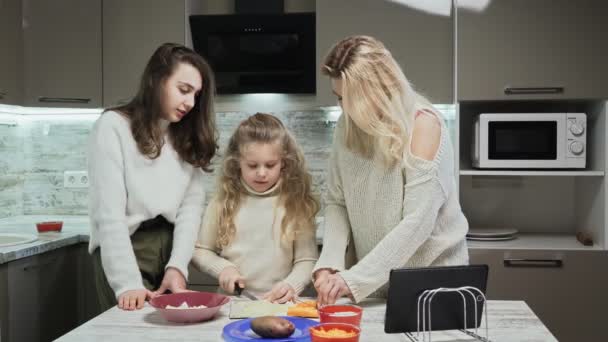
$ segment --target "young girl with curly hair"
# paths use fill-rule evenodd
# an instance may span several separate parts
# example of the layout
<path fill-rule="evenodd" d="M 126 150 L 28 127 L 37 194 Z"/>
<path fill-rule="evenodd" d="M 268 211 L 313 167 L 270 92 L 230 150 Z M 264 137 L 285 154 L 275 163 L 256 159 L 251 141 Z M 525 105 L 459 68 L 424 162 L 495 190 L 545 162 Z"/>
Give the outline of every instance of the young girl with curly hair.
<path fill-rule="evenodd" d="M 270 301 L 283 303 L 291 300 L 301 292 L 310 281 L 310 274 L 317 259 L 318 253 L 315 237 L 315 216 L 320 206 L 311 192 L 311 176 L 307 171 L 302 152 L 295 140 L 278 118 L 268 114 L 258 113 L 241 122 L 231 138 L 226 151 L 216 196 L 207 208 L 196 245 L 193 262 L 198 269 L 218 278 L 221 289 L 228 293 L 233 293 L 237 285 Z"/>

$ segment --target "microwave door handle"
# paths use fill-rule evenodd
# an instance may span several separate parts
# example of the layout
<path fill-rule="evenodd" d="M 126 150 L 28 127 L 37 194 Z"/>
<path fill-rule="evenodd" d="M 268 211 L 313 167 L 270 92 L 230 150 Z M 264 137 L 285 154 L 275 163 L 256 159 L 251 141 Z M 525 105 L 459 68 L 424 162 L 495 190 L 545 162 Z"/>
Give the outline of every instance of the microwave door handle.
<path fill-rule="evenodd" d="M 504 89 L 504 93 L 507 95 L 523 95 L 546 94 L 564 94 L 565 88 L 560 86 L 554 87 L 516 87 L 506 86 Z"/>

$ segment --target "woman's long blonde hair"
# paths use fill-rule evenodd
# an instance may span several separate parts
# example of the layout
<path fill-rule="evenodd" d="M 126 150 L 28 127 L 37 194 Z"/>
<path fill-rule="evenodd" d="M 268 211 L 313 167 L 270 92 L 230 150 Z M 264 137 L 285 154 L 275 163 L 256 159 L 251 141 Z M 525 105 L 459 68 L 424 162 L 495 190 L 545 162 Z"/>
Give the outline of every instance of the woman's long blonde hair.
<path fill-rule="evenodd" d="M 236 232 L 234 219 L 241 203 L 241 197 L 247 191 L 243 186 L 241 180 L 240 160 L 243 149 L 249 143 L 275 144 L 281 148 L 281 156 L 283 164 L 281 172 L 281 181 L 277 190 L 279 194 L 279 204 L 285 207 L 285 214 L 281 223 L 281 240 L 285 242 L 293 241 L 300 234 L 315 234 L 315 217 L 319 209 L 319 202 L 311 192 L 312 177 L 307 170 L 303 153 L 294 138 L 284 126 L 279 119 L 269 114 L 257 113 L 241 122 L 232 136 L 226 149 L 220 177 L 217 198 L 217 216 L 219 220 L 218 247 L 223 248 L 230 244 Z"/>
<path fill-rule="evenodd" d="M 430 111 L 441 117 L 428 100 L 414 90 L 397 63 L 381 41 L 369 36 L 351 36 L 340 41 L 331 48 L 322 65 L 322 73 L 334 79 L 342 79 L 342 104 L 345 114 L 345 145 L 352 151 L 371 159 L 375 151 L 380 152 L 386 165 L 391 166 L 402 160 L 406 149 L 409 145 L 415 112 L 422 110 Z"/>

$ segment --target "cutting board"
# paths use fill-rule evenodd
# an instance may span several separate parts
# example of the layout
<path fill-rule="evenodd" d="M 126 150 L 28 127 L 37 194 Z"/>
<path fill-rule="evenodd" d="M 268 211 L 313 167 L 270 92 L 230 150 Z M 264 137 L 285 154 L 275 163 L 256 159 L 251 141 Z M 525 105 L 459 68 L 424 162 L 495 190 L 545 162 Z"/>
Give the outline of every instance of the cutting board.
<path fill-rule="evenodd" d="M 232 319 L 236 319 L 266 316 L 286 316 L 288 308 L 294 304 L 275 304 L 262 300 L 251 301 L 253 300 L 232 300 L 230 309 L 229 318 Z"/>

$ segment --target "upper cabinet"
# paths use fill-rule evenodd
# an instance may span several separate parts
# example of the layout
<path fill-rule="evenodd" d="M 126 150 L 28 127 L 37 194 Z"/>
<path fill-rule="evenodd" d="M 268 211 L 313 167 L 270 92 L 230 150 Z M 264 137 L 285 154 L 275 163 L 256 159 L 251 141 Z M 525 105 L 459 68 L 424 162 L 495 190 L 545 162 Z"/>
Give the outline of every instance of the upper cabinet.
<path fill-rule="evenodd" d="M 33 0 L 23 0 L 24 87 L 25 93 L 23 104 L 27 106 L 68 107 L 100 107 L 102 95 L 101 30 L 101 0 L 55 0 L 51 1 Z"/>
<path fill-rule="evenodd" d="M 0 103 L 7 104 L 19 104 L 22 100 L 23 81 L 22 76 L 23 43 L 21 25 L 21 0 L 4 0 L 0 2 L 0 40 L 3 46 L 3 51 L 8 51 L 8 53 L 0 53 Z"/>
<path fill-rule="evenodd" d="M 151 55 L 162 43 L 171 42 L 184 44 L 186 26 L 185 1 L 168 0 L 103 0 L 103 105 L 107 107 L 125 103 L 137 93 L 141 75 Z"/>
<path fill-rule="evenodd" d="M 449 3 L 445 9 L 423 0 L 419 1 L 417 8 L 399 4 L 395 1 L 359 0 L 316 1 L 317 34 L 317 73 L 325 56 L 334 43 L 350 35 L 371 35 L 381 40 L 386 45 L 402 68 L 405 75 L 418 91 L 425 95 L 434 103 L 452 103 L 454 99 L 453 93 L 454 55 L 453 15 Z M 317 80 L 317 102 L 322 105 L 336 105 L 336 100 L 331 91 L 330 82 L 327 77 L 319 76 Z"/>
<path fill-rule="evenodd" d="M 608 2 L 604 0 L 534 0 L 488 0 L 486 8 L 471 8 L 472 1 L 463 2 L 457 9 L 457 100 L 546 99 L 595 99 L 608 98 L 608 83 L 606 79 L 608 72 L 608 46 L 607 42 L 608 22 L 606 15 L 608 11 Z"/>

